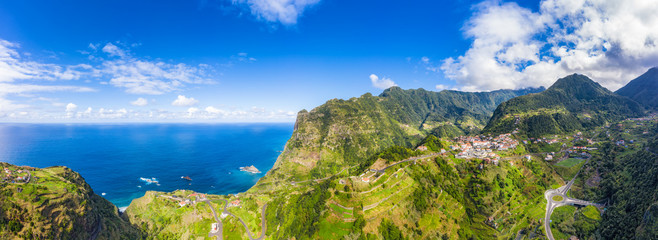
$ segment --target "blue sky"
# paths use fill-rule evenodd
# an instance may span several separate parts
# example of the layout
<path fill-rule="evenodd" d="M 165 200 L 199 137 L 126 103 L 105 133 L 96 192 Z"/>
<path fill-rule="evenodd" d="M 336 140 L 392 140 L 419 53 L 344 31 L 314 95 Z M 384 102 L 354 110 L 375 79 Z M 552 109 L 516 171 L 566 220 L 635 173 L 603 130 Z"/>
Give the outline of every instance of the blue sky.
<path fill-rule="evenodd" d="M 437 91 L 448 89 L 476 91 L 549 85 L 559 77 L 574 72 L 584 73 L 614 90 L 657 63 L 658 50 L 652 41 L 658 40 L 657 17 L 651 13 L 656 7 L 643 1 L 624 1 L 625 7 L 621 9 L 616 2 L 547 0 L 541 1 L 404 1 L 397 2 L 328 0 L 224 0 L 178 1 L 31 1 L 0 1 L 0 122 L 229 122 L 294 121 L 296 111 L 312 108 L 330 99 L 357 97 L 367 92 L 378 94 L 387 87 L 420 88 Z M 640 37 L 642 43 L 624 36 L 629 34 Z M 629 22 L 635 24 L 630 29 L 615 27 L 628 26 Z"/>

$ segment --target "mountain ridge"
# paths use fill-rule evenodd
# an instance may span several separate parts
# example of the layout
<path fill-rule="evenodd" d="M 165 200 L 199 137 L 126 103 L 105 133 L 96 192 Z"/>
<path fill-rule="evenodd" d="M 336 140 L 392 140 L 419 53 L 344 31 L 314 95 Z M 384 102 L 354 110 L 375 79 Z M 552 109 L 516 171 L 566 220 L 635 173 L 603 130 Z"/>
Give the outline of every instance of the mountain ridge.
<path fill-rule="evenodd" d="M 544 92 L 514 98 L 499 105 L 484 130 L 485 133 L 496 133 L 511 132 L 516 130 L 533 137 L 539 137 L 546 134 L 566 133 L 571 131 L 599 126 L 629 117 L 639 117 L 644 113 L 643 108 L 636 102 L 626 97 L 615 94 L 594 81 L 583 75 L 573 74 L 559 79 Z"/>
<path fill-rule="evenodd" d="M 295 125 L 295 131 L 273 167 L 260 182 L 285 179 L 301 180 L 324 177 L 340 171 L 347 166 L 354 166 L 387 147 L 396 145 L 410 147 L 418 143 L 428 134 L 434 131 L 452 135 L 478 132 L 488 120 L 496 106 L 502 102 L 516 96 L 544 90 L 543 88 L 534 88 L 515 90 L 498 90 L 490 92 L 470 92 L 448 91 L 435 92 L 422 89 L 403 90 L 397 86 L 384 90 L 378 97 L 368 93 L 356 98 L 346 100 L 332 99 L 310 111 L 304 110 L 299 112 Z"/>

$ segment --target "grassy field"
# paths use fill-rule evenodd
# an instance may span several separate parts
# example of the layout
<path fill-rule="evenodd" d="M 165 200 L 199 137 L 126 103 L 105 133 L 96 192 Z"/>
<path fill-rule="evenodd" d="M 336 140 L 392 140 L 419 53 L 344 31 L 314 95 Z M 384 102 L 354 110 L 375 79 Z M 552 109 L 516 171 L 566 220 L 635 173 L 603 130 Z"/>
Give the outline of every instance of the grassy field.
<path fill-rule="evenodd" d="M 564 160 L 554 165 L 562 167 L 570 168 L 579 164 L 583 161 L 584 161 L 584 159 L 571 158 Z"/>
<path fill-rule="evenodd" d="M 555 171 L 562 177 L 565 182 L 571 180 L 584 164 L 586 162 L 581 160 L 581 161 L 570 167 L 565 167 L 557 165 L 559 164 L 559 163 L 554 166 Z M 567 160 L 566 160 L 564 161 L 569 161 Z"/>
<path fill-rule="evenodd" d="M 555 209 L 551 217 L 551 229 L 555 239 L 568 239 L 571 235 L 561 232 L 558 227 L 559 225 L 564 223 L 573 218 L 575 214 L 576 208 L 572 206 L 563 206 Z"/>
<path fill-rule="evenodd" d="M 595 208 L 597 207 L 591 206 L 586 206 L 582 211 L 583 215 L 593 220 L 597 220 L 598 221 L 602 219 L 599 210 Z"/>

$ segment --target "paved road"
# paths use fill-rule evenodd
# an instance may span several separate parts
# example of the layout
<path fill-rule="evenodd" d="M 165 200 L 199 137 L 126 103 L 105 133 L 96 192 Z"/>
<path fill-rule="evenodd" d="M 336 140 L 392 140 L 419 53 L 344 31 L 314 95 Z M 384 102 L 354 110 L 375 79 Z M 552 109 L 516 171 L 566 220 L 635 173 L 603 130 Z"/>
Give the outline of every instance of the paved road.
<path fill-rule="evenodd" d="M 549 240 L 554 240 L 554 238 L 550 226 L 550 217 L 555 208 L 562 206 L 569 205 L 586 206 L 591 205 L 601 207 L 601 204 L 593 203 L 588 201 L 571 198 L 567 196 L 567 192 L 568 192 L 575 181 L 578 175 L 582 170 L 582 166 L 581 168 L 572 179 L 566 185 L 562 186 L 557 189 L 550 189 L 546 191 L 544 195 L 547 200 L 546 210 L 544 222 L 544 226 L 546 231 L 546 235 Z M 562 201 L 556 201 L 553 199 L 556 195 L 562 197 Z M 586 162 L 583 166 L 584 166 L 588 163 Z"/>
<path fill-rule="evenodd" d="M 262 207 L 261 216 L 261 235 L 257 238 L 253 238 L 252 234 L 246 224 L 240 217 L 236 216 L 227 210 L 228 205 L 228 201 L 224 199 L 220 199 L 225 202 L 223 210 L 222 209 L 223 214 L 229 215 L 237 218 L 241 222 L 248 234 L 250 240 L 261 240 L 264 238 L 267 227 L 266 223 L 265 214 L 267 203 Z M 219 239 L 223 239 L 222 232 L 223 234 L 223 227 L 222 223 L 217 216 L 215 209 L 210 205 L 210 201 L 207 199 L 201 200 L 207 203 L 211 210 L 216 221 L 219 225 L 219 229 L 217 233 L 209 233 L 209 237 L 215 236 Z"/>
<path fill-rule="evenodd" d="M 214 217 L 219 226 L 218 227 L 218 231 L 215 233 L 209 233 L 209 237 L 216 236 L 216 239 L 219 239 L 223 240 L 223 227 L 222 223 L 217 216 L 216 212 L 213 206 L 211 205 L 209 200 L 207 199 L 201 200 L 206 203 L 212 211 Z M 229 201 L 221 199 L 225 202 L 224 211 L 225 211 L 227 204 L 228 206 L 228 202 Z"/>
<path fill-rule="evenodd" d="M 234 215 L 225 209 L 224 208 L 224 213 L 225 213 L 232 216 L 237 218 L 241 222 L 248 234 L 249 239 L 252 240 L 261 240 L 264 238 L 266 230 L 266 224 L 265 213 L 267 205 L 268 204 L 265 204 L 262 209 L 261 214 L 261 233 L 259 237 L 254 239 L 250 230 L 247 226 L 246 224 L 241 218 Z"/>

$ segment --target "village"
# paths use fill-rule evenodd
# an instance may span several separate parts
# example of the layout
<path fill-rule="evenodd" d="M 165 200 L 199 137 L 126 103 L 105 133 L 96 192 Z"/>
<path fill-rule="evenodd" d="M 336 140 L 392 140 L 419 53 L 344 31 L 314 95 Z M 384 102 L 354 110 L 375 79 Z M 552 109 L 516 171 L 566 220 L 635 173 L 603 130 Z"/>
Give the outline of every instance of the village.
<path fill-rule="evenodd" d="M 19 168 L 19 169 L 12 167 L 4 167 L 3 172 L 2 182 L 5 183 L 26 183 L 30 182 L 31 175 L 29 171 L 30 170 Z"/>
<path fill-rule="evenodd" d="M 450 149 L 454 151 L 459 150 L 460 152 L 455 155 L 456 158 L 467 159 L 475 158 L 482 159 L 486 162 L 498 165 L 499 161 L 502 158 L 494 151 L 505 151 L 515 149 L 519 144 L 517 140 L 513 139 L 511 134 L 502 134 L 496 137 L 484 136 L 485 135 L 477 136 L 463 136 L 455 138 L 454 141 L 455 145 L 451 145 Z"/>

